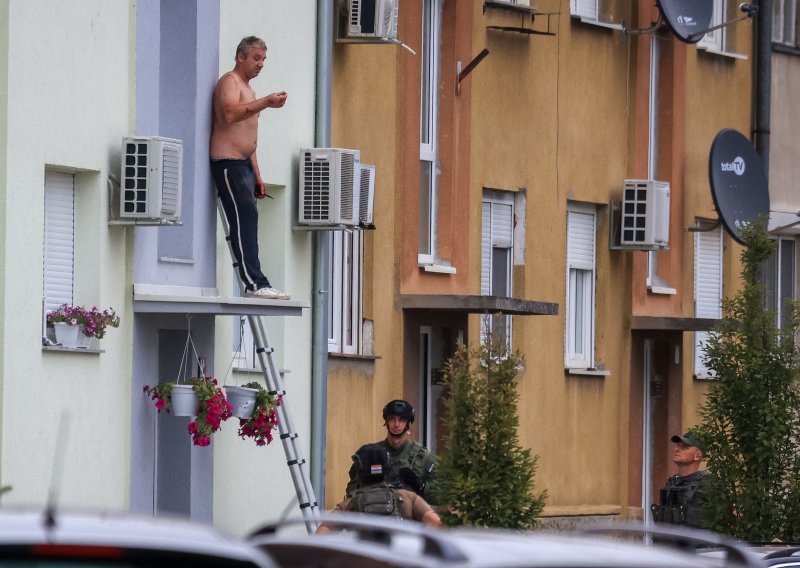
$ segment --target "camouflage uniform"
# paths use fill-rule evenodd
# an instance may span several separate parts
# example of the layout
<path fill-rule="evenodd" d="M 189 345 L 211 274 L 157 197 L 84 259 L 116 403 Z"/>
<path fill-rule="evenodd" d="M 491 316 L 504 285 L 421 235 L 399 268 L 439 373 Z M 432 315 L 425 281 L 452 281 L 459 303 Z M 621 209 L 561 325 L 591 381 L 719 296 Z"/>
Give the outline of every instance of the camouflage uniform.
<path fill-rule="evenodd" d="M 685 525 L 697 528 L 704 528 L 705 515 L 703 510 L 709 490 L 710 474 L 706 471 L 698 471 L 690 475 L 683 477 L 676 475 L 669 478 L 665 486 L 660 493 L 660 503 L 651 507 L 654 520 L 661 523 L 680 525 Z"/>
<path fill-rule="evenodd" d="M 404 488 L 415 492 L 433 505 L 431 498 L 435 484 L 435 458 L 425 447 L 409 438 L 397 450 L 384 440 L 375 444 L 389 453 L 389 470 L 386 475 L 386 482 L 391 486 Z M 398 473 L 401 468 L 410 468 L 424 486 L 418 491 L 411 487 L 406 486 Z M 346 488 L 346 496 L 350 498 L 360 485 L 357 467 L 354 463 L 349 472 L 350 479 Z"/>

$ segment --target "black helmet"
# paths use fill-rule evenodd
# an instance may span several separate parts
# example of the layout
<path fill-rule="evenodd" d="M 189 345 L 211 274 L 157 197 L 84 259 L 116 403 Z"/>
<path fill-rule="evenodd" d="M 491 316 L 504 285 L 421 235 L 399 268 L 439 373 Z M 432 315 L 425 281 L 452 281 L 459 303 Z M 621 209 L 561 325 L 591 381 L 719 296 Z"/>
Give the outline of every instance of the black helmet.
<path fill-rule="evenodd" d="M 380 445 L 374 444 L 368 444 L 360 447 L 352 457 L 352 459 L 358 471 L 358 475 L 360 480 L 365 483 L 373 483 L 383 481 L 388 467 L 388 454 Z"/>
<path fill-rule="evenodd" d="M 383 407 L 383 418 L 385 422 L 389 416 L 396 416 L 408 420 L 409 425 L 413 423 L 415 419 L 415 412 L 413 406 L 405 400 L 392 400 Z"/>

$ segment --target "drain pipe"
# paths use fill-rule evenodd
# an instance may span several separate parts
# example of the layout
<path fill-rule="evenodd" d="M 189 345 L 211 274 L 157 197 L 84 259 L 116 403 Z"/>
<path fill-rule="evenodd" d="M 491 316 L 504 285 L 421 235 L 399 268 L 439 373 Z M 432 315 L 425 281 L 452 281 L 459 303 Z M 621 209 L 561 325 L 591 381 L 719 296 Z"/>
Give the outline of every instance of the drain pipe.
<path fill-rule="evenodd" d="M 312 232 L 313 246 L 312 335 L 311 390 L 311 460 L 310 467 L 311 481 L 320 510 L 325 510 L 326 429 L 327 417 L 327 363 L 328 325 L 327 318 L 329 297 L 327 288 L 330 269 L 328 250 L 329 242 L 329 231 Z M 333 24 L 333 0 L 317 0 L 316 98 L 315 147 L 330 147 Z"/>
<path fill-rule="evenodd" d="M 768 179 L 769 177 L 770 118 L 771 108 L 771 65 L 773 0 L 760 0 L 757 18 L 757 30 L 754 42 L 756 86 L 755 90 L 754 113 L 754 126 L 755 148 L 761 159 Z"/>

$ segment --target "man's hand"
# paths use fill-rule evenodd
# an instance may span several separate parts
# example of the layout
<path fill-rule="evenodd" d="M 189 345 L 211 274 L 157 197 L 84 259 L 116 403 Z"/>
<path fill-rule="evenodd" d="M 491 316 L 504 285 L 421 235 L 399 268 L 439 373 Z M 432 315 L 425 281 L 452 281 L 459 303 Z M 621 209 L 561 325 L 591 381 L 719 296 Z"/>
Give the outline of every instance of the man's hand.
<path fill-rule="evenodd" d="M 279 108 L 283 107 L 285 103 L 288 96 L 286 92 L 280 92 L 276 93 L 273 93 L 266 96 L 267 102 L 267 108 Z"/>
<path fill-rule="evenodd" d="M 254 195 L 256 199 L 262 199 L 265 197 L 270 197 L 267 193 L 265 185 L 263 181 L 260 177 L 256 177 L 256 180 L 254 190 Z"/>
<path fill-rule="evenodd" d="M 404 486 L 419 494 L 424 488 L 424 484 L 414 472 L 408 467 L 399 468 L 398 474 Z"/>

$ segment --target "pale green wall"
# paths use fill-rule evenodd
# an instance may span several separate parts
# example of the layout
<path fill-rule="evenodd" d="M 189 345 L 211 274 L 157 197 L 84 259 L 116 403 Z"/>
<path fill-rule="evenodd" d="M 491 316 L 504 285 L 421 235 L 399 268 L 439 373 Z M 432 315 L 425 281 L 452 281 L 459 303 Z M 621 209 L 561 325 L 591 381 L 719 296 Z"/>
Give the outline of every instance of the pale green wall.
<path fill-rule="evenodd" d="M 7 84 L 7 104 L 2 103 L 3 142 L 5 208 L 0 209 L 4 231 L 1 258 L 6 281 L 0 301 L 3 311 L 2 407 L 1 416 L 3 436 L 0 457 L 4 481 L 15 486 L 3 503 L 45 502 L 56 452 L 64 452 L 60 498 L 62 504 L 124 509 L 128 500 L 130 420 L 130 342 L 125 340 L 132 318 L 129 287 L 124 285 L 127 265 L 126 230 L 107 226 L 106 178 L 110 171 L 118 171 L 120 137 L 128 132 L 131 85 L 129 70 L 129 3 L 100 0 L 78 0 L 67 3 L 29 0 L 3 3 L 8 10 L 8 49 L 1 51 L 0 73 Z M 76 172 L 76 242 L 75 302 L 102 307 L 113 306 L 122 317 L 122 329 L 110 330 L 100 346 L 106 351 L 99 355 L 45 352 L 41 349 L 43 213 L 44 172 L 47 168 Z M 71 416 L 64 446 L 56 447 L 61 413 Z"/>

